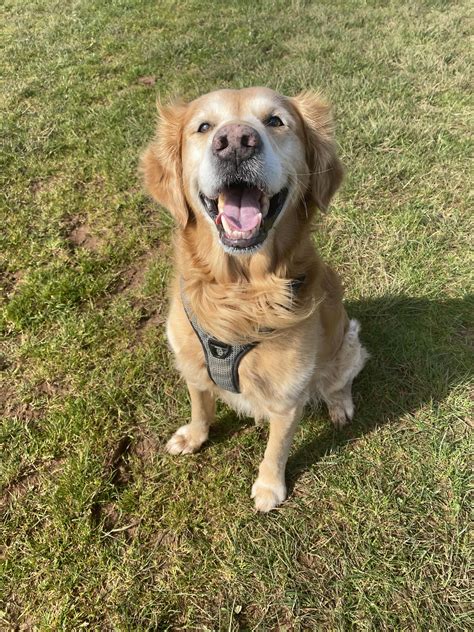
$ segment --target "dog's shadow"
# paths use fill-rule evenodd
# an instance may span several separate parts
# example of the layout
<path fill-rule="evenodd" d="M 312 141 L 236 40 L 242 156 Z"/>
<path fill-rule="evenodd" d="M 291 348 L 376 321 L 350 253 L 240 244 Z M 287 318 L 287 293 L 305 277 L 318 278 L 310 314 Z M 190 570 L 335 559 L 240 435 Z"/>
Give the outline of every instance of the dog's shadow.
<path fill-rule="evenodd" d="M 362 325 L 361 340 L 372 356 L 354 384 L 353 390 L 356 412 L 354 421 L 342 431 L 336 432 L 328 419 L 326 428 L 298 447 L 290 455 L 287 470 L 287 479 L 291 490 L 301 473 L 323 457 L 364 435 L 382 424 L 395 423 L 406 414 L 414 413 L 426 404 L 437 405 L 458 385 L 466 381 L 472 373 L 472 344 L 474 340 L 474 295 L 469 295 L 461 299 L 440 300 L 395 295 L 350 302 L 346 305 L 349 316 L 358 319 Z M 213 428 L 211 443 L 220 442 L 230 435 L 250 425 L 253 421 L 239 419 L 232 411 L 225 411 Z M 307 411 L 302 423 L 313 415 L 327 416 L 326 408 L 315 411 Z"/>

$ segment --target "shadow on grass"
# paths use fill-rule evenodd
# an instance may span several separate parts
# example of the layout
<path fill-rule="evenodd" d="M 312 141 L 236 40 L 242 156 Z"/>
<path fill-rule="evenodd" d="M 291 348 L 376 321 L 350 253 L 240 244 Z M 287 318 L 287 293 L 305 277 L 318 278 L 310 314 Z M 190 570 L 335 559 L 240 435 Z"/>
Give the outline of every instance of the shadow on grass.
<path fill-rule="evenodd" d="M 209 438 L 200 449 L 200 452 L 204 452 L 215 444 L 226 443 L 231 437 L 244 432 L 250 429 L 254 429 L 255 425 L 253 418 L 244 416 L 242 417 L 238 416 L 233 410 L 218 402 L 218 406 L 216 414 L 216 419 L 211 429 Z"/>
<path fill-rule="evenodd" d="M 402 296 L 387 296 L 348 303 L 346 307 L 350 317 L 356 318 L 361 322 L 363 343 L 371 353 L 371 357 L 363 371 L 354 383 L 353 392 L 356 410 L 354 422 L 341 432 L 336 432 L 329 422 L 326 429 L 298 448 L 289 458 L 287 472 L 290 490 L 302 472 L 327 454 L 364 435 L 380 425 L 397 422 L 404 415 L 414 413 L 422 406 L 429 403 L 436 405 L 444 400 L 454 387 L 467 380 L 473 372 L 473 363 L 472 359 L 474 296 L 468 295 L 462 299 L 435 300 Z"/>
<path fill-rule="evenodd" d="M 327 427 L 291 454 L 288 462 L 287 473 L 290 491 L 300 474 L 324 456 L 386 423 L 394 423 L 406 414 L 413 413 L 427 403 L 436 404 L 444 400 L 453 388 L 467 379 L 473 368 L 472 356 L 474 297 L 470 294 L 463 299 L 435 300 L 402 296 L 387 296 L 348 303 L 346 307 L 350 317 L 359 319 L 362 326 L 362 340 L 372 356 L 354 384 L 353 391 L 356 410 L 354 423 L 338 433 L 333 429 L 324 406 L 315 413 L 309 410 L 304 418 L 315 414 L 327 418 Z M 210 439 L 210 445 L 223 442 L 233 434 L 254 423 L 249 419 L 241 419 L 227 408 L 219 412 Z"/>

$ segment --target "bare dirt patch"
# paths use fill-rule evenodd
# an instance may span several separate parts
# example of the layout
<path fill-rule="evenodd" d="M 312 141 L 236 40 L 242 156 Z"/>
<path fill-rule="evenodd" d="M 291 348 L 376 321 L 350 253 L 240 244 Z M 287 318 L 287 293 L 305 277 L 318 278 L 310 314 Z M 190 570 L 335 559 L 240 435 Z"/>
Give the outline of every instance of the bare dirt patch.
<path fill-rule="evenodd" d="M 145 253 L 137 258 L 130 266 L 121 272 L 118 282 L 112 290 L 112 293 L 132 292 L 143 285 L 146 275 L 152 265 L 160 256 L 162 249 L 161 243 L 159 245 L 149 250 Z"/>
<path fill-rule="evenodd" d="M 11 365 L 11 361 L 9 360 L 7 356 L 0 352 L 0 371 L 4 371 L 8 369 Z M 1 390 L 0 392 L 0 401 L 1 399 Z"/>
<path fill-rule="evenodd" d="M 35 624 L 32 618 L 24 614 L 24 605 L 20 597 L 16 593 L 9 596 L 4 605 L 5 609 L 1 616 L 0 624 L 3 624 L 2 631 L 9 632 L 38 632 L 39 628 Z"/>
<path fill-rule="evenodd" d="M 126 435 L 121 438 L 105 462 L 103 472 L 103 478 L 110 481 L 115 489 L 118 497 L 124 488 L 132 483 L 134 475 L 143 470 L 148 462 L 150 462 L 158 451 L 158 441 L 151 435 L 140 430 L 133 435 Z M 115 534 L 121 534 L 128 540 L 132 540 L 140 521 L 124 514 L 117 509 L 117 501 L 98 498 L 91 507 L 91 524 L 108 535 Z"/>
<path fill-rule="evenodd" d="M 42 408 L 34 406 L 30 403 L 21 403 L 13 406 L 10 410 L 10 415 L 17 418 L 22 421 L 27 422 L 34 422 L 42 418 L 44 412 Z"/>
<path fill-rule="evenodd" d="M 73 185 L 75 189 L 81 192 L 81 193 L 103 191 L 105 187 L 106 181 L 105 177 L 101 175 L 95 175 L 92 179 L 87 181 L 79 180 L 75 180 Z"/>
<path fill-rule="evenodd" d="M 129 462 L 129 453 L 132 442 L 132 436 L 126 435 L 120 439 L 112 454 L 107 461 L 105 467 L 105 471 L 110 473 L 110 479 L 115 488 L 122 487 L 128 483 L 131 478 Z"/>
<path fill-rule="evenodd" d="M 36 196 L 43 193 L 47 193 L 53 190 L 61 180 L 60 176 L 56 175 L 52 175 L 44 178 L 39 178 L 32 180 L 29 184 L 29 188 L 32 194 Z"/>
<path fill-rule="evenodd" d="M 144 285 L 146 277 L 151 267 L 163 254 L 164 247 L 161 243 L 160 245 L 151 249 L 136 259 L 131 266 L 120 273 L 119 279 L 115 286 L 111 291 L 114 294 L 128 293 L 132 294 L 138 290 Z M 134 343 L 139 342 L 143 336 L 145 332 L 151 328 L 157 328 L 165 322 L 165 305 L 166 301 L 159 299 L 144 298 L 138 296 L 132 298 L 131 302 L 133 307 L 140 313 L 136 326 L 137 334 Z"/>
<path fill-rule="evenodd" d="M 0 385 L 0 414 L 5 418 L 14 417 L 24 422 L 31 422 L 35 421 L 41 417 L 43 413 L 43 410 L 41 406 L 34 406 L 31 402 L 19 401 L 18 397 L 12 384 L 4 383 Z"/>
<path fill-rule="evenodd" d="M 37 384 L 35 388 L 38 393 L 42 395 L 45 395 L 49 398 L 57 396 L 66 394 L 67 390 L 65 385 L 57 381 L 44 380 Z"/>
<path fill-rule="evenodd" d="M 100 250 L 104 243 L 102 239 L 96 235 L 92 234 L 91 229 L 87 223 L 78 223 L 71 230 L 68 235 L 68 239 L 74 248 L 80 247 L 93 252 L 96 252 Z"/>
<path fill-rule="evenodd" d="M 24 495 L 38 486 L 43 475 L 51 476 L 57 473 L 61 468 L 64 458 L 56 458 L 47 462 L 43 462 L 38 464 L 33 464 L 24 468 L 20 474 L 7 485 L 0 496 L 0 511 L 5 510 L 10 503 L 23 497 Z"/>
<path fill-rule="evenodd" d="M 154 86 L 156 83 L 156 76 L 150 75 L 148 76 L 142 76 L 137 79 L 137 83 L 144 86 Z"/>
<path fill-rule="evenodd" d="M 68 391 L 68 387 L 64 384 L 58 381 L 44 380 L 30 387 L 27 391 L 20 396 L 18 384 L 14 384 L 7 374 L 0 385 L 0 415 L 5 418 L 14 418 L 27 424 L 36 422 L 44 416 L 47 404 L 49 400 L 66 395 Z M 6 357 L 0 354 L 0 371 L 6 371 L 12 366 L 12 362 Z"/>
<path fill-rule="evenodd" d="M 143 336 L 145 331 L 150 329 L 154 327 L 158 327 L 165 322 L 164 307 L 162 303 L 158 307 L 149 313 L 146 313 L 141 316 L 137 324 L 137 340 L 141 340 L 142 336 Z"/>
<path fill-rule="evenodd" d="M 155 436 L 147 434 L 140 434 L 137 439 L 133 447 L 133 453 L 138 459 L 142 467 L 153 459 L 155 454 L 159 451 L 159 445 L 157 440 Z"/>
<path fill-rule="evenodd" d="M 23 279 L 24 273 L 22 270 L 13 271 L 4 269 L 0 271 L 0 293 L 5 297 L 11 294 L 15 290 L 18 283 Z"/>

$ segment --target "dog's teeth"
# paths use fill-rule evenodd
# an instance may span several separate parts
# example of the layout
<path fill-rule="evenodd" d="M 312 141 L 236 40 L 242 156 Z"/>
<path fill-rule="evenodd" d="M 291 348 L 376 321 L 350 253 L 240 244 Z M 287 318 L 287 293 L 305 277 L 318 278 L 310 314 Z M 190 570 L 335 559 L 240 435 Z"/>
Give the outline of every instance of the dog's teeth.
<path fill-rule="evenodd" d="M 269 208 L 270 204 L 270 200 L 268 196 L 264 195 L 262 195 L 261 204 L 261 214 L 263 218 L 267 215 Z"/>
<path fill-rule="evenodd" d="M 229 225 L 225 215 L 223 213 L 221 216 L 221 221 L 226 234 L 230 235 L 232 231 L 232 230 Z"/>
<path fill-rule="evenodd" d="M 221 193 L 218 198 L 217 203 L 218 208 L 219 212 L 222 212 L 224 207 L 224 203 L 225 199 L 223 194 Z"/>
<path fill-rule="evenodd" d="M 254 236 L 258 232 L 261 222 L 261 217 L 257 226 L 252 229 L 245 231 L 241 231 L 233 229 L 230 225 L 224 213 L 220 213 L 217 221 L 221 223 L 225 233 L 227 237 L 233 240 L 247 240 Z"/>

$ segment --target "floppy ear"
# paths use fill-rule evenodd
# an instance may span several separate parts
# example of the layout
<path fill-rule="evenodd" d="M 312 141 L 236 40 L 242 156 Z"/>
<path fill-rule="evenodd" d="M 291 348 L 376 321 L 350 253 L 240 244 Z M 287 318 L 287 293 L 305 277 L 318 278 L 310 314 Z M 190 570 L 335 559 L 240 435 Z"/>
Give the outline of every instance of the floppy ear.
<path fill-rule="evenodd" d="M 167 208 L 182 227 L 186 227 L 189 217 L 189 212 L 183 191 L 182 176 L 181 147 L 181 133 L 183 120 L 187 105 L 183 103 L 176 103 L 165 106 L 158 103 L 158 123 L 155 138 L 144 151 L 140 159 L 140 169 L 143 175 L 144 183 L 147 190 L 158 203 Z"/>
<path fill-rule="evenodd" d="M 307 91 L 300 94 L 292 99 L 302 119 L 305 133 L 305 138 L 308 168 L 311 173 L 310 179 L 311 195 L 319 210 L 326 211 L 330 201 L 342 182 L 344 170 L 337 156 L 334 138 L 334 125 L 330 105 L 315 93 Z"/>

